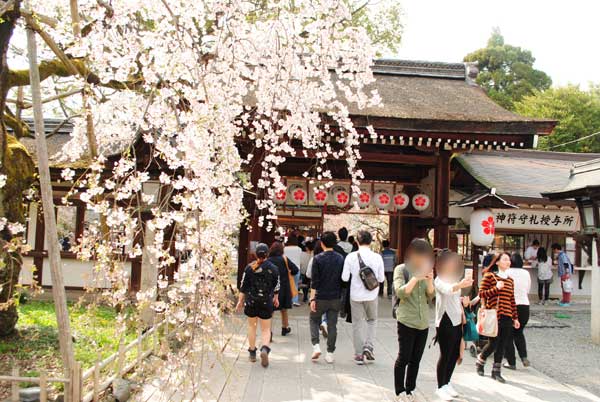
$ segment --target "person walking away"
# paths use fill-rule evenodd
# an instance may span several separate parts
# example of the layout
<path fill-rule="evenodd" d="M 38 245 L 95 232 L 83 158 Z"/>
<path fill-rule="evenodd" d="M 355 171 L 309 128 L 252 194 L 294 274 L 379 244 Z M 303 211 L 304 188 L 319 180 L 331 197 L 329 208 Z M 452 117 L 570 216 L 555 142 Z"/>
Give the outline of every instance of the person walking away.
<path fill-rule="evenodd" d="M 322 243 L 319 238 L 317 239 L 314 246 L 313 256 L 309 262 L 308 265 L 306 274 L 309 281 L 311 281 L 312 273 L 312 266 L 314 261 L 314 257 L 318 255 L 323 252 Z M 320 329 L 323 337 L 326 338 L 328 337 L 327 324 L 327 315 L 324 313 L 321 318 Z M 333 250 L 337 252 L 336 248 Z"/>
<path fill-rule="evenodd" d="M 553 253 L 557 260 L 558 266 L 558 277 L 560 278 L 562 291 L 562 299 L 559 304 L 559 306 L 564 307 L 570 306 L 571 302 L 571 295 L 572 289 L 565 285 L 570 282 L 573 271 L 573 265 L 570 260 L 566 252 L 562 250 L 562 246 L 558 243 L 554 243 L 551 247 Z"/>
<path fill-rule="evenodd" d="M 383 261 L 380 255 L 370 250 L 370 245 L 372 241 L 372 235 L 367 231 L 359 231 L 357 238 L 360 248 L 355 252 L 350 253 L 345 260 L 342 276 L 342 280 L 346 282 L 350 281 L 350 301 L 355 355 L 354 362 L 359 365 L 364 364 L 365 360 L 371 361 L 375 360 L 374 351 L 378 309 L 378 284 L 384 281 L 384 270 Z"/>
<path fill-rule="evenodd" d="M 271 320 L 274 309 L 279 303 L 278 295 L 280 288 L 280 278 L 278 268 L 267 260 L 269 249 L 265 243 L 259 243 L 255 251 L 257 259 L 246 267 L 242 277 L 238 302 L 236 307 L 237 311 L 243 310 L 248 319 L 249 360 L 255 363 L 257 359 L 257 349 L 256 344 L 257 326 L 260 322 L 262 344 L 260 356 L 262 366 L 266 368 L 269 363 L 271 332 Z"/>
<path fill-rule="evenodd" d="M 397 257 L 396 250 L 390 248 L 390 243 L 387 239 L 382 242 L 383 250 L 382 249 L 381 254 L 384 264 L 384 271 L 385 279 L 387 287 L 387 295 L 390 300 L 392 296 L 393 284 L 393 277 L 394 269 L 397 264 Z M 380 287 L 379 296 L 383 296 L 384 289 L 383 282 Z"/>
<path fill-rule="evenodd" d="M 450 383 L 452 375 L 460 355 L 463 330 L 463 302 L 461 298 L 461 290 L 472 286 L 473 279 L 463 278 L 464 266 L 461 258 L 458 254 L 448 250 L 443 250 L 437 257 L 436 266 L 437 276 L 434 281 L 436 293 L 436 314 L 435 318 L 436 328 L 436 340 L 440 349 L 440 354 L 436 368 L 438 388 L 436 394 L 441 400 L 448 401 L 460 396 Z"/>
<path fill-rule="evenodd" d="M 530 304 L 528 296 L 531 288 L 531 278 L 528 271 L 521 267 L 512 267 L 508 269 L 508 276 L 513 280 L 514 286 L 514 296 L 518 315 L 518 319 L 520 324 L 518 329 L 516 328 L 513 329 L 513 342 L 506 345 L 505 354 L 507 362 L 503 367 L 514 370 L 516 369 L 515 345 L 524 367 L 529 367 L 530 363 L 527 357 L 527 350 L 524 330 L 528 322 L 530 314 Z"/>
<path fill-rule="evenodd" d="M 396 296 L 396 302 L 394 306 L 396 313 L 399 350 L 394 367 L 394 377 L 396 401 L 414 401 L 413 391 L 416 387 L 416 383 L 420 362 L 426 345 L 429 327 L 429 304 L 435 295 L 435 290 L 433 282 L 433 272 L 434 260 L 433 249 L 427 240 L 415 237 L 407 247 L 405 263 L 398 266 L 394 269 L 393 285 Z"/>
<path fill-rule="evenodd" d="M 539 247 L 537 254 L 537 264 L 538 287 L 538 304 L 544 305 L 549 299 L 550 287 L 553 280 L 552 263 L 552 258 L 548 256 L 545 248 Z"/>
<path fill-rule="evenodd" d="M 302 250 L 299 245 L 298 238 L 294 233 L 288 237 L 288 240 L 284 249 L 284 254 L 287 258 L 291 262 L 299 268 L 301 261 Z M 300 272 L 293 275 L 295 289 L 297 290 L 299 285 L 300 277 Z M 294 306 L 299 307 L 300 305 L 299 295 L 296 292 L 296 295 L 292 297 L 292 302 Z"/>
<path fill-rule="evenodd" d="M 353 246 L 348 240 L 348 232 L 347 228 L 343 227 L 338 230 L 338 234 L 339 240 L 337 244 L 343 251 L 345 255 L 350 254 L 353 250 Z"/>
<path fill-rule="evenodd" d="M 312 361 L 317 361 L 321 354 L 319 332 L 321 328 L 323 314 L 327 316 L 327 353 L 325 359 L 330 364 L 334 362 L 334 354 L 336 347 L 338 314 L 341 308 L 342 280 L 341 279 L 344 266 L 344 258 L 333 250 L 337 240 L 333 232 L 328 231 L 323 233 L 321 240 L 323 252 L 314 257 L 311 269 L 310 327 L 311 340 L 313 347 Z"/>
<path fill-rule="evenodd" d="M 304 244 L 305 249 L 301 255 L 299 268 L 301 277 L 300 279 L 301 287 L 303 294 L 303 301 L 304 303 L 308 302 L 308 297 L 310 290 L 310 279 L 306 274 L 310 260 L 313 258 L 314 242 L 311 240 L 307 240 Z"/>
<path fill-rule="evenodd" d="M 277 267 L 280 278 L 280 290 L 278 295 L 279 305 L 275 308 L 281 312 L 282 328 L 281 335 L 285 336 L 291 332 L 291 328 L 289 324 L 288 310 L 292 308 L 292 291 L 293 277 L 299 272 L 299 268 L 290 260 L 287 259 L 284 255 L 284 248 L 282 243 L 276 241 L 270 246 L 268 261 Z"/>
<path fill-rule="evenodd" d="M 489 338 L 487 343 L 477 357 L 476 366 L 477 373 L 482 376 L 484 375 L 484 369 L 486 360 L 490 355 L 494 354 L 494 362 L 491 377 L 502 383 L 506 382 L 501 373 L 501 367 L 505 349 L 507 345 L 512 343 L 513 328 L 518 329 L 520 325 L 515 301 L 514 290 L 514 282 L 508 275 L 508 269 L 510 268 L 511 258 L 508 253 L 504 252 L 499 254 L 497 262 L 498 269 L 498 273 L 490 272 L 485 273 L 479 288 L 479 295 L 482 300 L 482 308 L 491 309 L 496 309 L 498 322 L 498 333 L 496 337 Z"/>
<path fill-rule="evenodd" d="M 540 242 L 536 239 L 534 239 L 531 244 L 525 251 L 524 256 L 525 261 L 529 262 L 529 263 L 534 269 L 536 266 L 538 261 L 537 258 L 537 253 L 540 247 Z"/>

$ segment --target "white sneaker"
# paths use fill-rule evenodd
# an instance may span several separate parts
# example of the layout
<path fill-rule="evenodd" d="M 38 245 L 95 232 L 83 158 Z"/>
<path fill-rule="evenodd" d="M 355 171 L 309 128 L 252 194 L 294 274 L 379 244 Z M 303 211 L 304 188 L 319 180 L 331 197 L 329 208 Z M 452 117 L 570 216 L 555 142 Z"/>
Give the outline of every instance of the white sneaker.
<path fill-rule="evenodd" d="M 329 352 L 327 352 L 325 358 L 326 362 L 330 364 L 334 363 L 334 354 Z"/>
<path fill-rule="evenodd" d="M 438 388 L 435 393 L 437 397 L 443 401 L 451 401 L 454 399 L 453 398 L 446 390 L 445 386 L 441 388 Z"/>
<path fill-rule="evenodd" d="M 312 358 L 310 358 L 314 361 L 318 360 L 321 354 L 322 354 L 321 352 L 320 345 L 318 344 L 314 345 L 313 346 L 313 351 Z"/>
<path fill-rule="evenodd" d="M 449 383 L 443 387 L 448 394 L 454 398 L 460 397 L 459 396 L 460 394 L 456 391 L 450 383 Z"/>
<path fill-rule="evenodd" d="M 416 401 L 416 399 L 414 395 L 415 394 L 407 394 L 405 397 L 405 401 L 408 402 L 412 402 Z"/>

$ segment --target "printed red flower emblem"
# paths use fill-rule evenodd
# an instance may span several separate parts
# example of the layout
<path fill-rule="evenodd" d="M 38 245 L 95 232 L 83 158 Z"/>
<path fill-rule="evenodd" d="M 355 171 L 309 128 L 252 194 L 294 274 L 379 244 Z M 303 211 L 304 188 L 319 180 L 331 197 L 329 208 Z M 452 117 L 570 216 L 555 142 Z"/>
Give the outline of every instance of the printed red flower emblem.
<path fill-rule="evenodd" d="M 370 201 L 370 194 L 365 192 L 362 192 L 359 196 L 359 201 L 363 204 L 368 204 Z"/>
<path fill-rule="evenodd" d="M 276 199 L 281 201 L 286 199 L 286 194 L 287 196 L 286 190 L 279 190 L 276 194 Z"/>
<path fill-rule="evenodd" d="M 306 196 L 304 190 L 300 189 L 298 189 L 293 192 L 293 196 L 294 200 L 300 202 L 300 201 L 304 201 Z"/>
<path fill-rule="evenodd" d="M 390 203 L 390 197 L 388 194 L 382 193 L 384 194 L 380 194 L 378 198 L 380 204 L 382 205 L 386 205 Z"/>
<path fill-rule="evenodd" d="M 314 196 L 316 201 L 322 202 L 326 200 L 327 195 L 325 191 L 321 190 L 320 190 L 316 192 Z"/>
<path fill-rule="evenodd" d="M 342 205 L 347 203 L 349 199 L 348 194 L 345 192 L 339 192 L 336 197 L 337 197 L 337 199 L 338 203 L 342 204 Z"/>
<path fill-rule="evenodd" d="M 484 234 L 489 235 L 493 235 L 495 232 L 495 225 L 494 218 L 491 216 L 486 219 L 488 220 L 483 220 L 481 224 L 482 225 Z"/>
<path fill-rule="evenodd" d="M 425 207 L 426 203 L 427 205 L 427 200 L 426 198 L 422 196 L 419 196 L 415 198 L 414 202 L 417 207 Z"/>
<path fill-rule="evenodd" d="M 403 206 L 406 202 L 406 198 L 404 196 L 400 195 L 396 195 L 394 198 L 394 201 L 395 205 L 399 206 Z"/>

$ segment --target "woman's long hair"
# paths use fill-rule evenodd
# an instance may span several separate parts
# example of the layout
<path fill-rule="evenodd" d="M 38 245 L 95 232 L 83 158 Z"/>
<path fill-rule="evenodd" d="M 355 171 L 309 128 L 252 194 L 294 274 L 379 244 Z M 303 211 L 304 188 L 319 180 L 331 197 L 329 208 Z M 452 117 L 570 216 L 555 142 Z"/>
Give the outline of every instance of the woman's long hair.
<path fill-rule="evenodd" d="M 273 242 L 269 250 L 269 257 L 283 256 L 284 252 L 284 247 L 282 243 L 278 241 L 274 241 L 276 242 Z"/>
<path fill-rule="evenodd" d="M 537 251 L 537 258 L 538 262 L 541 262 L 546 263 L 548 259 L 548 257 L 546 249 L 543 247 L 539 247 Z"/>

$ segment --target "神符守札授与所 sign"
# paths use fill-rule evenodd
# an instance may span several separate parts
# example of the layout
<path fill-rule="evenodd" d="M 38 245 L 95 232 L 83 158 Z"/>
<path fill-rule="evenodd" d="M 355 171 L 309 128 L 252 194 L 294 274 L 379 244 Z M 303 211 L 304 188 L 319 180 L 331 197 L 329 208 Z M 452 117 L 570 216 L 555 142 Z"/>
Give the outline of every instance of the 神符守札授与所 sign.
<path fill-rule="evenodd" d="M 512 209 L 493 209 L 496 229 L 516 229 L 540 231 L 556 231 L 573 232 L 579 230 L 579 215 L 577 211 L 540 210 Z"/>

